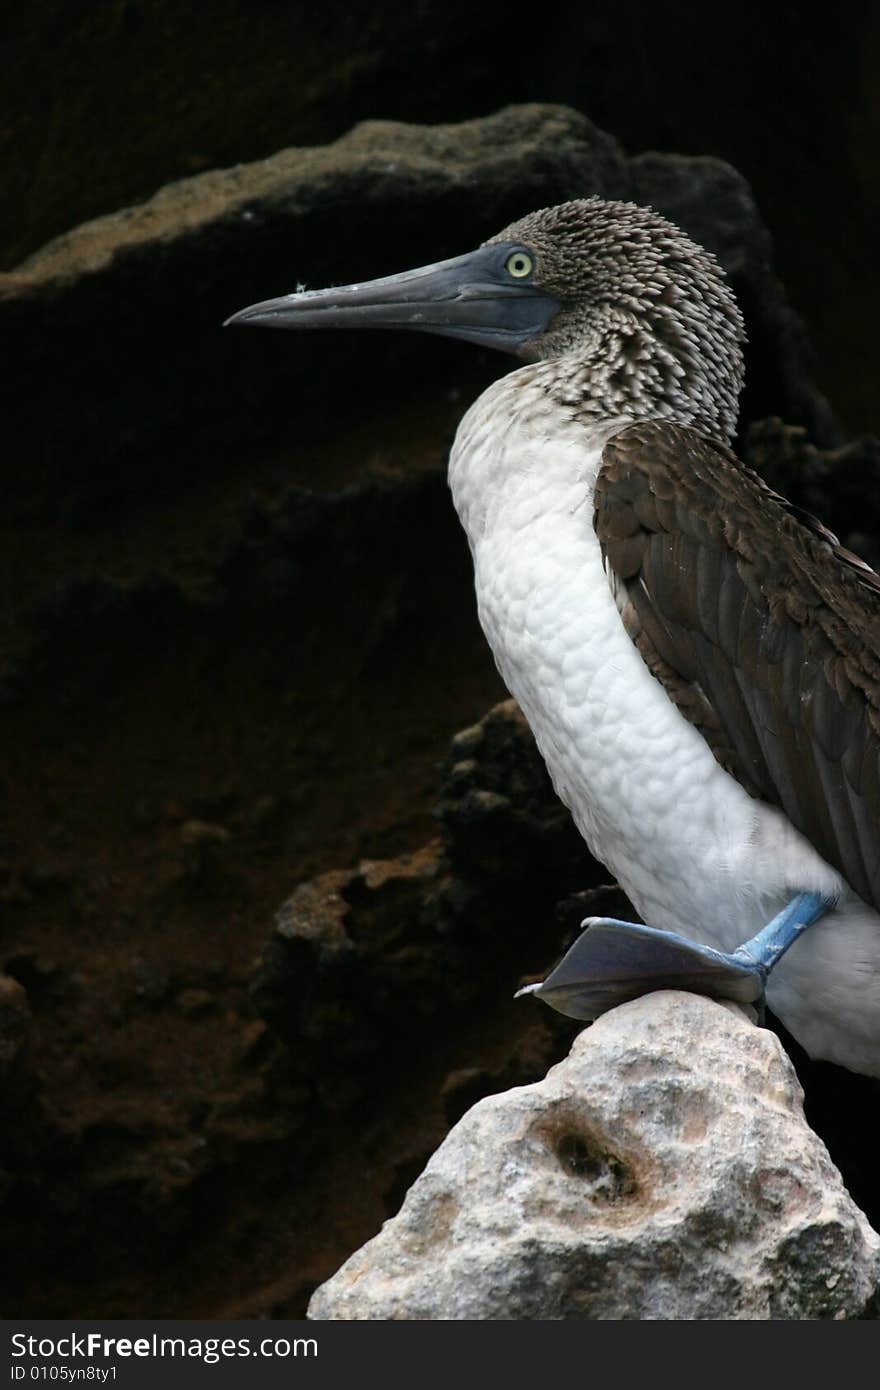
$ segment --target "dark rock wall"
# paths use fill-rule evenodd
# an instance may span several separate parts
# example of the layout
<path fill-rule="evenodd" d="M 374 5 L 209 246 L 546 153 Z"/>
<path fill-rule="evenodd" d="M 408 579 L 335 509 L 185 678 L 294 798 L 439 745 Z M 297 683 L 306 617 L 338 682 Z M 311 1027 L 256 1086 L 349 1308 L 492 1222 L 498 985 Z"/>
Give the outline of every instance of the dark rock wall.
<path fill-rule="evenodd" d="M 748 178 L 776 237 L 782 275 L 807 320 L 819 353 L 821 381 L 852 430 L 877 429 L 873 384 L 880 373 L 873 332 L 880 308 L 874 250 L 879 198 L 875 156 L 880 116 L 880 27 L 875 6 L 864 0 L 831 10 L 785 3 L 756 9 L 731 3 L 627 6 L 551 0 L 523 16 L 500 15 L 495 6 L 433 0 L 408 8 L 357 8 L 338 0 L 311 6 L 220 0 L 202 7 L 171 0 L 102 0 L 86 7 L 45 0 L 16 8 L 6 17 L 0 97 L 0 263 L 10 267 L 51 237 L 90 217 L 142 200 L 170 179 L 261 157 L 287 146 L 333 140 L 360 119 L 378 117 L 435 123 L 485 114 L 512 101 L 568 102 L 619 137 L 628 149 L 712 153 L 732 161 Z"/>

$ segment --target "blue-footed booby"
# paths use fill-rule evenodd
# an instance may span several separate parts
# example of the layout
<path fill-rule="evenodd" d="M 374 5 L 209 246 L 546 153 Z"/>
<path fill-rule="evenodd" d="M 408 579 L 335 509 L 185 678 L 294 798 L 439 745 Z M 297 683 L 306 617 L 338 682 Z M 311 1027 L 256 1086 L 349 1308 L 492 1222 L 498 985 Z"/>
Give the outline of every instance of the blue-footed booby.
<path fill-rule="evenodd" d="M 590 197 L 529 214 L 469 254 L 368 283 L 286 295 L 245 308 L 229 323 L 287 328 L 395 327 L 451 336 L 510 352 L 526 363 L 492 384 L 465 414 L 451 450 L 448 481 L 472 551 L 479 616 L 503 679 L 527 717 L 556 789 L 594 855 L 610 868 L 647 925 L 592 918 L 562 961 L 533 992 L 561 1011 L 584 1020 L 652 989 L 679 987 L 746 1002 L 763 998 L 812 1056 L 880 1076 L 880 579 L 816 521 L 776 494 L 730 452 L 743 373 L 741 315 L 716 259 L 652 209 Z"/>

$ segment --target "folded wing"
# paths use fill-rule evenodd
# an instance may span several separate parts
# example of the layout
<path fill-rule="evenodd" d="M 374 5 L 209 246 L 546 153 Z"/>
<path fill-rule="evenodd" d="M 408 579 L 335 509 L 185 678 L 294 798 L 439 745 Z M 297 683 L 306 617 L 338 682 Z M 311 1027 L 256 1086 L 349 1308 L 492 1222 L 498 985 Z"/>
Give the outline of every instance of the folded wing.
<path fill-rule="evenodd" d="M 781 807 L 792 822 L 865 900 L 880 908 L 880 577 L 839 545 L 829 530 L 779 497 L 722 446 L 687 426 L 657 421 L 626 426 L 607 443 L 596 486 L 594 523 L 623 622 L 646 664 L 681 711 L 700 731 L 718 759 L 753 795 Z"/>

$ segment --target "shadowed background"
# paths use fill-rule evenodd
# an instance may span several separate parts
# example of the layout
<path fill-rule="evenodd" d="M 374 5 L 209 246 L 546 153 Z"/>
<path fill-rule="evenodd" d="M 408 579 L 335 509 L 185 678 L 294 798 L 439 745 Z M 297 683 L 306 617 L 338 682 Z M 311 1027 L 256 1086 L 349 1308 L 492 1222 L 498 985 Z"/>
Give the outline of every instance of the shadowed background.
<path fill-rule="evenodd" d="M 405 9 L 361 8 L 332 0 L 320 5 L 220 0 L 197 6 L 166 0 L 101 0 L 91 5 L 44 0 L 7 16 L 2 55 L 4 80 L 0 101 L 0 265 L 11 266 L 48 239 L 80 221 L 145 198 L 170 179 L 267 155 L 287 145 L 329 142 L 361 119 L 377 117 L 423 122 L 451 121 L 489 113 L 505 103 L 540 100 L 572 104 L 634 151 L 650 149 L 717 155 L 730 160 L 748 179 L 774 235 L 780 273 L 809 328 L 819 356 L 819 379 L 852 431 L 877 428 L 874 384 L 879 363 L 874 330 L 880 306 L 874 235 L 880 204 L 875 162 L 880 123 L 880 14 L 868 0 L 829 10 L 781 3 L 753 13 L 736 4 L 621 7 L 605 3 L 585 7 L 552 0 L 523 15 L 495 7 L 424 0 Z"/>

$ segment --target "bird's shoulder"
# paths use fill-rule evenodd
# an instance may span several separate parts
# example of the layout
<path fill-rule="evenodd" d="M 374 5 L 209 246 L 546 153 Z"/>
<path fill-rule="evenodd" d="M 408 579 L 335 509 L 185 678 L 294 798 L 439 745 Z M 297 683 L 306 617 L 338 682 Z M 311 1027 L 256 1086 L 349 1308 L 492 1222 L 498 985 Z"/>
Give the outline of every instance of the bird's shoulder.
<path fill-rule="evenodd" d="M 715 551 L 735 567 L 738 576 L 753 598 L 777 620 L 820 629 L 836 647 L 850 655 L 859 654 L 880 683 L 880 575 L 841 544 L 836 536 L 818 519 L 778 494 L 728 447 L 687 425 L 659 420 L 633 423 L 616 432 L 604 446 L 594 497 L 594 523 L 610 562 L 622 577 L 643 559 L 651 535 L 680 536 Z"/>

